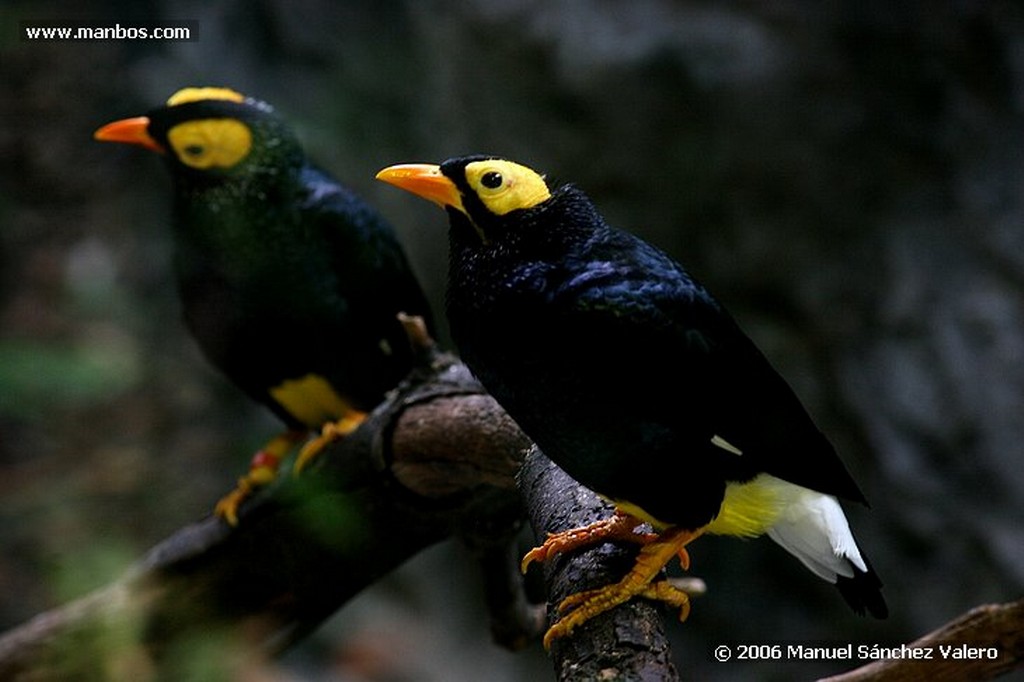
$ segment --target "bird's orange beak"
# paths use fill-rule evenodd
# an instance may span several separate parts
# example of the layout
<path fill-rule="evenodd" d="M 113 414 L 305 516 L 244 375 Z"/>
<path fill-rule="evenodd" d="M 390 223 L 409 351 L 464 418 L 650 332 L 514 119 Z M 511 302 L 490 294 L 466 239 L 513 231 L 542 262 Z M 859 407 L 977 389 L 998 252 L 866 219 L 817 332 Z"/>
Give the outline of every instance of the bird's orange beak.
<path fill-rule="evenodd" d="M 106 124 L 94 132 L 94 139 L 101 141 L 116 142 L 136 145 L 163 154 L 167 150 L 148 134 L 149 119 L 145 115 L 116 121 Z"/>
<path fill-rule="evenodd" d="M 430 164 L 399 164 L 382 169 L 375 178 L 410 192 L 422 198 L 435 202 L 443 208 L 450 206 L 464 212 L 461 195 L 455 184 L 448 178 L 442 174 L 439 166 Z"/>

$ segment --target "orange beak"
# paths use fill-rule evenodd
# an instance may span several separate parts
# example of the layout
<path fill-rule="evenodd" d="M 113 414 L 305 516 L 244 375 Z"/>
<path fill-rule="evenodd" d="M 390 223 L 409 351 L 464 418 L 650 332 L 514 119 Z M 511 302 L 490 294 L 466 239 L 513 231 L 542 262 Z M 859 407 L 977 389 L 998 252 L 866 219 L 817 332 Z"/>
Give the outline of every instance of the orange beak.
<path fill-rule="evenodd" d="M 439 166 L 430 164 L 399 164 L 382 169 L 375 178 L 410 192 L 422 198 L 435 202 L 443 208 L 449 206 L 465 212 L 459 190 L 451 180 L 442 174 Z"/>
<path fill-rule="evenodd" d="M 161 154 L 165 153 L 165 148 L 152 138 L 148 132 L 149 118 L 144 116 L 140 116 L 116 121 L 103 126 L 94 132 L 94 139 L 101 141 L 116 142 L 137 145 Z"/>

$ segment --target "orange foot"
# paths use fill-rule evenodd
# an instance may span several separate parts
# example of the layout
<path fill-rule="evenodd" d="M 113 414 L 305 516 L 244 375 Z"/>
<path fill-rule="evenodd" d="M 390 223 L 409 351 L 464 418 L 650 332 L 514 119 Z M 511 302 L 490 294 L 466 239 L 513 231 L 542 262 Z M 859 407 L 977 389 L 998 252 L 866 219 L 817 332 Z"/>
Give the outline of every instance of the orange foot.
<path fill-rule="evenodd" d="M 685 592 L 664 581 L 651 582 L 674 556 L 688 558 L 685 547 L 691 541 L 700 535 L 701 531 L 689 531 L 677 528 L 670 528 L 658 534 L 657 539 L 644 541 L 634 566 L 628 574 L 617 583 L 571 595 L 560 603 L 557 611 L 564 614 L 547 631 L 542 642 L 547 650 L 555 639 L 570 634 L 574 628 L 594 617 L 637 596 L 664 602 L 680 610 L 680 620 L 685 620 L 689 613 L 689 597 Z"/>
<path fill-rule="evenodd" d="M 299 474 L 311 461 L 317 457 L 326 446 L 354 432 L 367 417 L 367 413 L 356 410 L 350 410 L 341 419 L 335 422 L 330 422 L 324 425 L 319 436 L 305 444 L 299 453 L 293 466 L 293 474 Z"/>
<path fill-rule="evenodd" d="M 281 460 L 306 433 L 301 431 L 290 431 L 276 437 L 267 443 L 265 447 L 253 456 L 248 473 L 239 479 L 236 488 L 220 499 L 214 509 L 214 514 L 224 519 L 230 526 L 238 525 L 238 510 L 242 502 L 246 499 L 258 488 L 269 484 L 275 479 Z"/>
<path fill-rule="evenodd" d="M 550 533 L 543 544 L 530 550 L 523 558 L 521 564 L 521 572 L 526 573 L 530 564 L 535 561 L 544 561 L 564 552 L 578 550 L 603 542 L 623 541 L 642 545 L 646 545 L 658 539 L 659 535 L 655 533 L 636 532 L 636 528 L 643 523 L 640 519 L 617 509 L 613 516 L 583 527 L 555 533 Z M 687 570 L 691 561 L 685 547 L 680 547 L 678 554 L 682 567 Z"/>

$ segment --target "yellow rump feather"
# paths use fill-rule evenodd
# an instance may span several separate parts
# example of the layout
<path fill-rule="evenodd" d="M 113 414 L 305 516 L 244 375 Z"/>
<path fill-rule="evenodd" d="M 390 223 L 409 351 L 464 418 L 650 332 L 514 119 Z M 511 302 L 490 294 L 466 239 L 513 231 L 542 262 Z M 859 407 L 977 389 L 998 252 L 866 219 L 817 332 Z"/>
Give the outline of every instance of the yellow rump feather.
<path fill-rule="evenodd" d="M 727 483 L 724 499 L 718 516 L 705 528 L 705 532 L 721 535 L 731 535 L 745 537 L 755 537 L 763 534 L 776 523 L 787 502 L 787 493 L 796 487 L 772 476 L 765 474 L 761 474 L 746 483 Z"/>
<path fill-rule="evenodd" d="M 290 414 L 311 429 L 316 429 L 326 423 L 338 420 L 355 409 L 353 405 L 337 393 L 323 377 L 313 374 L 309 374 L 298 379 L 286 380 L 269 391 L 270 395 Z"/>
<path fill-rule="evenodd" d="M 731 482 L 727 484 L 724 498 L 719 513 L 712 522 L 703 528 L 704 532 L 720 535 L 751 537 L 762 535 L 775 524 L 794 491 L 800 488 L 767 474 L 762 474 L 744 483 Z M 672 525 L 654 517 L 637 505 L 623 500 L 610 500 L 619 510 L 648 523 L 658 531 L 664 530 Z"/>

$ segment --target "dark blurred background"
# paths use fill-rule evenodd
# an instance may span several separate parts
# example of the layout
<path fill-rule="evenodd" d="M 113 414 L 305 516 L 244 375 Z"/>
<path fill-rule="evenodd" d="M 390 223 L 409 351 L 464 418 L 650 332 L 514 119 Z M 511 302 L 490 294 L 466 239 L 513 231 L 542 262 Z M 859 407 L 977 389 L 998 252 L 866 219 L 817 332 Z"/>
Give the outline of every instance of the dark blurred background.
<path fill-rule="evenodd" d="M 470 0 L 131 2 L 7 2 L 0 10 L 0 630 L 106 582 L 154 542 L 208 512 L 277 423 L 208 368 L 181 324 L 169 264 L 169 180 L 157 157 L 139 150 L 92 142 L 92 130 L 110 120 L 143 113 L 185 85 L 228 85 L 271 102 L 294 124 L 312 156 L 380 207 L 394 221 L 440 311 L 445 275 L 445 221 L 441 212 L 372 179 L 383 165 L 480 152 L 501 153 L 586 189 L 613 223 L 631 229 L 677 256 L 714 291 L 795 387 L 871 499 L 871 510 L 846 506 L 858 536 L 885 581 L 892 617 L 885 623 L 856 618 L 835 592 L 769 541 L 703 539 L 692 547 L 694 569 L 710 586 L 686 624 L 670 626 L 680 670 L 696 680 L 808 678 L 846 668 L 843 663 L 716 664 L 708 652 L 721 641 L 815 641 L 894 644 L 914 638 L 977 604 L 1020 598 L 1024 579 L 1024 9 L 1019 2 L 812 0 L 757 2 Z M 491 645 L 476 572 L 467 552 L 449 542 L 420 556 L 341 611 L 308 642 L 262 672 L 274 680 L 549 680 L 551 667 L 538 646 L 515 655 Z M 129 26 L 182 18 L 199 22 L 197 41 L 27 42 L 19 22 L 54 18 Z"/>

